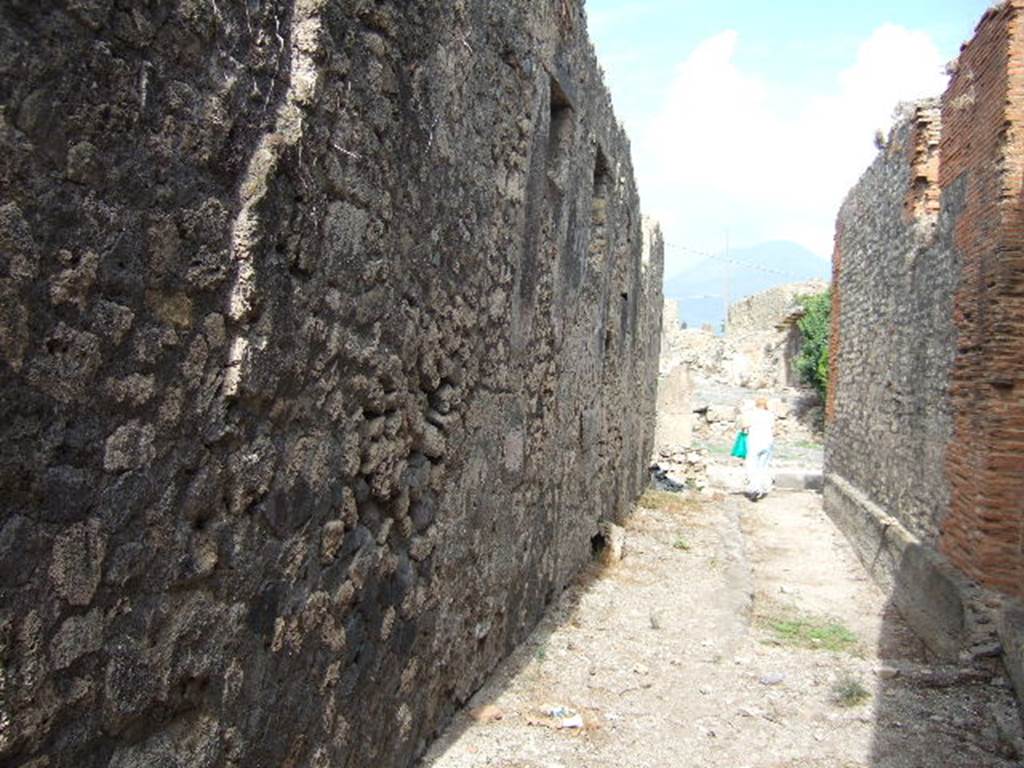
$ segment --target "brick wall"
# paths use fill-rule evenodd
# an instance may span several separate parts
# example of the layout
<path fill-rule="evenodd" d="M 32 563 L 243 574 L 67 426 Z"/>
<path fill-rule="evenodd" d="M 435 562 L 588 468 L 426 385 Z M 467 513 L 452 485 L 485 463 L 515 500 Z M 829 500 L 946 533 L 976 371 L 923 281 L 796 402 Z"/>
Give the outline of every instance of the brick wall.
<path fill-rule="evenodd" d="M 954 240 L 962 262 L 962 273 L 955 301 L 955 320 L 959 334 L 950 387 L 954 416 L 954 434 L 946 462 L 951 485 L 951 503 L 942 528 L 941 549 L 963 571 L 988 586 L 1019 596 L 1024 594 L 1024 386 L 1024 259 L 1021 198 L 1024 160 L 1024 38 L 1021 27 L 1024 2 L 1014 0 L 986 13 L 973 40 L 964 48 L 943 103 L 940 183 L 944 192 L 962 184 L 965 207 L 956 224 Z"/>

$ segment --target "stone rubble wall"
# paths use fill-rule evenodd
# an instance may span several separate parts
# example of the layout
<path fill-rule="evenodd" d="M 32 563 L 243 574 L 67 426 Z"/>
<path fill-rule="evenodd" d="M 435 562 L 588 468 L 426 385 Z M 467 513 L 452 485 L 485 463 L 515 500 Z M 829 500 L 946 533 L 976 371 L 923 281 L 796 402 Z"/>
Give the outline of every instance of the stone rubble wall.
<path fill-rule="evenodd" d="M 679 308 L 677 300 L 665 299 L 663 311 L 659 374 L 663 377 L 682 364 L 691 369 L 713 370 L 720 364 L 721 350 L 720 338 L 712 332 L 699 329 L 683 328 L 679 316 Z"/>
<path fill-rule="evenodd" d="M 892 589 L 895 602 L 935 651 L 950 657 L 965 649 L 988 649 L 997 624 L 992 615 L 1024 594 L 1024 452 L 1021 389 L 1024 378 L 1024 317 L 1020 302 L 1024 257 L 1020 191 L 1024 177 L 1024 0 L 1008 0 L 988 10 L 954 66 L 950 86 L 940 100 L 911 107 L 894 128 L 878 158 L 846 199 L 837 221 L 831 387 L 828 408 L 825 504 L 880 582 Z"/>
<path fill-rule="evenodd" d="M 775 287 L 737 301 L 729 306 L 725 331 L 727 336 L 737 336 L 765 331 L 776 327 L 794 306 L 798 297 L 819 294 L 828 289 L 828 283 L 821 280 L 798 282 Z"/>
<path fill-rule="evenodd" d="M 828 288 L 828 283 L 821 281 L 808 281 L 780 286 L 747 298 L 730 306 L 729 319 L 724 336 L 702 329 L 684 329 L 679 326 L 677 303 L 666 299 L 663 319 L 660 373 L 663 378 L 678 365 L 685 365 L 692 374 L 700 374 L 729 385 L 772 390 L 802 386 L 793 364 L 802 346 L 802 337 L 794 319 L 797 297 L 822 293 Z"/>
<path fill-rule="evenodd" d="M 0 763 L 16 767 L 407 766 L 587 561 L 600 523 L 621 519 L 644 484 L 652 445 L 661 307 L 662 242 L 655 226 L 642 224 L 626 136 L 616 122 L 587 36 L 580 3 L 563 0 L 440 3 L 355 0 L 181 0 L 169 3 L 10 1 L 0 7 L 0 608 Z"/>
<path fill-rule="evenodd" d="M 796 324 L 797 301 L 799 297 L 817 295 L 827 290 L 829 285 L 826 281 L 816 280 L 775 287 L 735 303 L 729 307 L 726 328 L 726 338 L 737 348 L 732 365 L 736 377 L 745 379 L 751 386 L 773 389 L 802 386 L 799 375 L 795 369 L 795 361 L 802 348 L 804 338 Z"/>
<path fill-rule="evenodd" d="M 836 247 L 841 254 L 841 267 L 835 279 L 840 298 L 838 354 L 833 353 L 831 369 L 836 411 L 828 427 L 827 470 L 843 477 L 896 517 L 915 536 L 934 547 L 949 499 L 949 484 L 945 469 L 945 454 L 953 432 L 948 387 L 956 339 L 953 315 L 953 297 L 959 277 L 959 258 L 950 244 L 958 200 L 948 195 L 938 221 L 905 217 L 903 204 L 913 188 L 913 136 L 916 123 L 923 119 L 940 120 L 937 109 L 924 105 L 894 128 L 883 151 L 848 196 L 839 214 L 840 232 Z"/>

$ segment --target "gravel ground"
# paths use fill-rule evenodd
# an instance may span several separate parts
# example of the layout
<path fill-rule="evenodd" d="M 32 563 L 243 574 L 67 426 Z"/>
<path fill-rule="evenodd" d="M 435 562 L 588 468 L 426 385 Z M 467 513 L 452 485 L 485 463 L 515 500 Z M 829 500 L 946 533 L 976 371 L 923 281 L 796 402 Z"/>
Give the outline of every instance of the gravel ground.
<path fill-rule="evenodd" d="M 559 599 L 529 640 L 504 663 L 431 748 L 422 763 L 433 768 L 501 767 L 506 768 L 643 768 L 693 766 L 705 768 L 920 768 L 1008 768 L 1022 765 L 1020 716 L 1004 676 L 999 669 L 949 667 L 931 663 L 921 645 L 901 622 L 822 511 L 818 494 L 779 492 L 755 504 L 738 495 L 700 501 L 673 494 L 648 494 L 627 525 L 627 554 L 619 564 L 594 567 Z"/>

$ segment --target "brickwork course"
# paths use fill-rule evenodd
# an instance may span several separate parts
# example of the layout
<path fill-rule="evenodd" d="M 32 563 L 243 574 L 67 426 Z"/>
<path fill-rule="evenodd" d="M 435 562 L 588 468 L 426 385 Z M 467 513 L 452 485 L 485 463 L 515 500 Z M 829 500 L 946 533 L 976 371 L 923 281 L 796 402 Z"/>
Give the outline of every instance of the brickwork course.
<path fill-rule="evenodd" d="M 953 238 L 963 266 L 954 305 L 958 339 L 950 389 L 954 415 L 954 433 L 947 460 L 952 489 L 951 506 L 943 524 L 941 548 L 967 574 L 998 590 L 1024 597 L 1024 241 L 1022 187 L 1024 180 L 1024 31 L 1021 26 L 1024 3 L 1015 0 L 987 13 L 972 41 L 964 49 L 943 102 L 940 183 L 943 191 L 956 184 L 964 184 L 965 210 L 958 218 Z"/>
<path fill-rule="evenodd" d="M 834 265 L 832 368 L 826 453 L 826 508 L 850 537 L 877 578 L 897 591 L 897 603 L 935 648 L 951 654 L 976 639 L 986 611 L 1024 594 L 1024 249 L 1021 191 L 1024 173 L 1024 0 L 1012 0 L 989 9 L 953 66 L 950 85 L 941 99 L 908 106 L 873 164 L 847 198 L 838 216 Z"/>
<path fill-rule="evenodd" d="M 588 561 L 602 524 L 625 515 L 645 482 L 652 445 L 661 312 L 662 244 L 658 229 L 642 220 L 626 137 L 613 114 L 577 0 L 414 3 L 360 0 L 144 3 L 17 1 L 0 4 L 0 605 L 0 765 L 60 768 L 155 766 L 408 766 Z"/>

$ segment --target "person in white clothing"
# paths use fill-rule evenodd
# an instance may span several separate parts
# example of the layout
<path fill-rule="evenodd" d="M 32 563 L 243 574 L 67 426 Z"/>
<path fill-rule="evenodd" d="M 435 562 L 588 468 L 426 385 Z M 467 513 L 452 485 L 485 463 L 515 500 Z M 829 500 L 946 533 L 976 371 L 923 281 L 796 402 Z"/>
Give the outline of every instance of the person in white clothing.
<path fill-rule="evenodd" d="M 754 409 L 744 411 L 741 415 L 741 426 L 747 430 L 747 453 L 745 463 L 747 479 L 747 488 L 746 493 L 751 500 L 755 501 L 765 496 L 770 489 L 773 481 L 770 466 L 774 443 L 774 426 L 775 416 L 768 408 L 767 398 L 760 397 L 756 400 Z"/>

